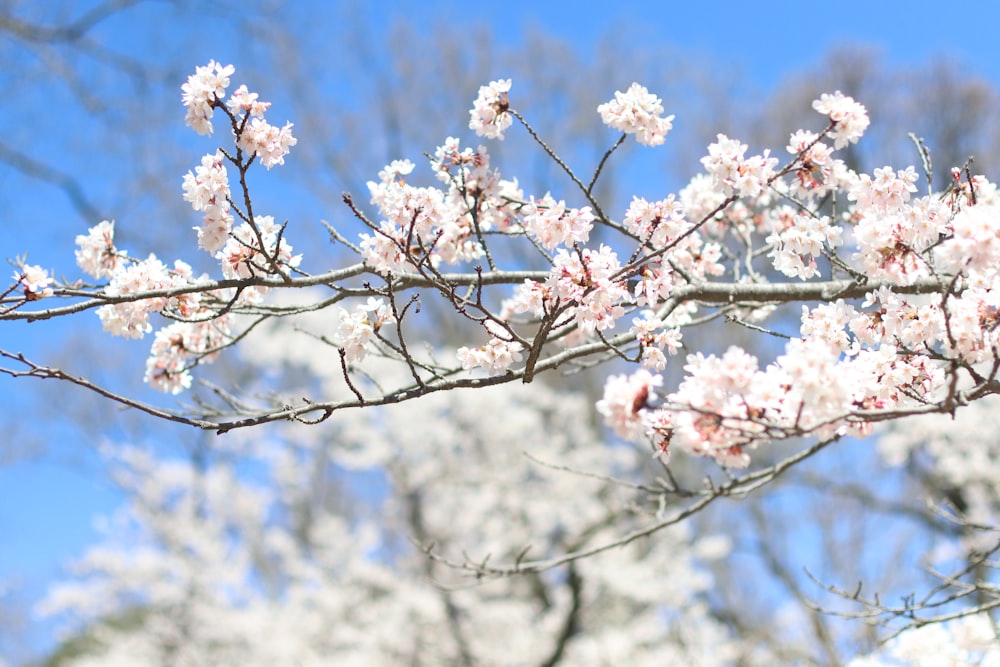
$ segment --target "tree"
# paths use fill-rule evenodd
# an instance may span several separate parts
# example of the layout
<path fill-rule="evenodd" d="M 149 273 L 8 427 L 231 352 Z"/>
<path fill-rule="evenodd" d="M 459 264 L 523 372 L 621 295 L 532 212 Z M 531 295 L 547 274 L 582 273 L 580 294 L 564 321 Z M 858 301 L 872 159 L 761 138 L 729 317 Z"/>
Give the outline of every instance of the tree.
<path fill-rule="evenodd" d="M 554 607 L 551 649 L 532 658 L 554 662 L 592 636 L 577 632 L 582 583 L 607 577 L 614 567 L 583 573 L 599 552 L 640 541 L 654 552 L 668 529 L 719 500 L 748 494 L 847 435 L 865 435 L 877 424 L 917 414 L 947 414 L 994 393 L 991 225 L 995 190 L 985 179 L 958 168 L 946 193 L 915 197 L 919 175 L 912 169 L 856 173 L 832 156 L 858 139 L 868 123 L 863 107 L 840 93 L 821 97 L 814 105 L 827 120 L 824 128 L 793 133 L 789 159 L 783 166 L 767 152 L 746 159 L 744 145 L 720 135 L 703 161 L 707 173 L 677 195 L 654 202 L 636 200 L 620 218 L 605 211 L 592 186 L 631 133 L 645 144 L 660 144 L 671 125 L 657 99 L 637 84 L 602 107 L 604 122 L 623 133 L 588 179 L 577 176 L 519 114 L 509 81 L 482 87 L 471 116 L 473 129 L 498 139 L 516 121 L 578 188 L 579 207 L 523 191 L 493 170 L 487 152 L 448 140 L 431 163 L 443 186 L 419 188 L 412 163 L 393 162 L 370 187 L 379 222 L 350 197 L 346 205 L 367 229 L 360 244 L 332 225 L 330 235 L 362 260 L 326 273 L 307 273 L 291 246 L 292 228 L 255 213 L 246 174 L 259 162 L 270 169 L 296 145 L 290 127 L 267 124 L 264 106 L 245 90 L 223 103 L 229 70 L 212 63 L 188 83 L 189 121 L 201 130 L 214 112 L 233 128 L 236 144 L 207 156 L 186 181 L 186 199 L 205 216 L 199 245 L 223 258 L 223 280 L 197 278 L 185 265 L 130 258 L 113 245 L 113 226 L 104 223 L 80 240 L 80 263 L 106 285 L 58 284 L 37 267 L 23 264 L 4 300 L 4 319 L 46 319 L 97 308 L 108 328 L 134 337 L 146 331 L 150 311 L 175 320 L 158 333 L 146 374 L 151 384 L 178 394 L 191 383 L 191 371 L 230 347 L 251 348 L 255 335 L 283 327 L 278 322 L 326 311 L 327 320 L 297 323 L 315 346 L 257 347 L 249 359 L 310 363 L 328 356 L 334 372 L 315 370 L 314 384 L 285 386 L 281 396 L 210 386 L 214 400 L 180 412 L 137 400 L 10 353 L 7 373 L 68 380 L 151 415 L 224 433 L 275 421 L 316 422 L 386 403 L 414 409 L 447 392 L 528 383 L 556 369 L 582 368 L 619 359 L 658 370 L 695 328 L 712 320 L 791 339 L 763 371 L 754 357 L 734 347 L 720 355 L 691 355 L 677 390 L 657 398 L 662 381 L 648 369 L 611 377 L 598 408 L 609 428 L 636 446 L 650 448 L 661 460 L 640 468 L 607 460 L 604 447 L 588 448 L 583 462 L 556 448 L 551 464 L 594 475 L 654 512 L 643 521 L 618 510 L 592 524 L 536 528 L 528 542 L 555 534 L 539 557 L 506 540 L 495 549 L 472 545 L 448 549 L 447 521 L 427 522 L 429 490 L 407 479 L 430 455 L 416 447 L 416 461 L 396 471 L 409 533 L 432 562 L 529 589 L 521 597 Z M 198 486 L 216 484 L 232 499 L 237 490 L 209 479 L 222 467 L 162 497 L 153 494 L 142 511 L 164 552 L 198 553 L 183 537 L 222 528 Z M 141 600 L 169 630 L 131 636 L 137 642 L 156 640 L 155 651 L 195 651 L 218 639 L 171 634 L 205 629 L 173 612 L 181 598 L 169 590 L 166 600 Z M 435 323 L 420 323 L 418 308 L 436 299 L 472 340 L 457 351 L 419 345 Z M 316 534 L 336 534 L 335 526 L 314 530 L 308 504 L 281 510 L 296 518 L 284 531 L 308 557 Z M 481 658 L 463 637 L 468 630 L 449 594 L 440 594 L 455 644 L 444 660 Z M 721 466 L 704 484 L 676 478 L 679 453 L 710 458 Z M 194 603 L 240 609 L 239 602 L 188 579 L 181 578 Z M 696 619 L 707 638 L 680 637 L 668 648 L 718 646 L 713 618 Z M 184 507 L 184 531 L 159 528 L 152 506 L 165 512 L 173 502 Z M 246 547 L 254 582 L 278 556 Z M 499 447 L 493 443 L 462 453 L 459 468 L 470 468 Z M 767 462 L 775 440 L 812 439 L 785 456 Z M 469 514 L 448 516 L 458 526 L 475 525 L 491 512 L 467 503 Z M 848 211 L 856 248 L 843 249 L 843 222 L 829 206 Z M 502 462 L 523 489 L 539 470 Z M 980 576 L 967 593 L 996 606 L 989 583 Z M 265 513 L 237 519 L 241 545 Z M 459 407 L 445 407 L 448 425 L 478 426 L 483 417 L 458 420 Z M 804 311 L 790 329 L 787 306 L 824 302 Z M 394 441 L 377 428 L 362 440 L 382 447 Z M 751 472 L 738 472 L 757 451 L 766 463 Z M 226 544 L 224 530 L 204 542 L 211 552 Z M 909 622 L 923 609 L 909 605 L 897 614 Z M 587 245 L 599 227 L 611 245 Z M 372 553 L 360 553 L 358 568 L 373 564 Z M 226 167 L 236 172 L 240 187 L 231 187 Z M 521 599 L 509 589 L 497 601 Z M 682 601 L 707 592 L 695 586 Z M 394 470 L 384 451 L 377 463 Z M 750 648 L 732 648 L 749 661 Z M 60 297 L 70 305 L 44 307 Z"/>
<path fill-rule="evenodd" d="M 649 663 L 727 664 L 736 654 L 704 598 L 712 579 L 698 561 L 723 555 L 725 539 L 696 539 L 681 525 L 654 541 L 641 541 L 602 556 L 548 571 L 476 582 L 442 561 L 425 555 L 470 553 L 505 560 L 571 549 L 575 543 L 612 539 L 623 525 L 641 525 L 643 512 L 631 507 L 616 480 L 583 477 L 560 468 L 568 466 L 638 475 L 649 459 L 630 449 L 597 447 L 602 435 L 579 419 L 584 401 L 534 385 L 493 387 L 467 395 L 447 391 L 382 411 L 354 411 L 342 424 L 338 440 L 295 428 L 284 437 L 248 438 L 238 445 L 240 466 L 252 461 L 266 473 L 248 482 L 228 454 L 213 453 L 211 464 L 195 470 L 183 460 L 162 461 L 135 447 L 113 453 L 123 484 L 133 491 L 133 503 L 112 521 L 108 543 L 95 548 L 81 560 L 81 578 L 55 591 L 49 604 L 82 620 L 137 607 L 146 610 L 140 628 L 100 624 L 91 632 L 98 645 L 81 664 L 318 664 L 586 664 Z M 317 505 L 317 460 L 368 476 L 384 469 L 383 491 L 368 512 L 350 521 Z M 340 369 L 335 362 L 326 371 L 334 382 Z M 420 549 L 398 540 L 409 536 Z M 281 344 L 279 354 L 296 348 Z"/>

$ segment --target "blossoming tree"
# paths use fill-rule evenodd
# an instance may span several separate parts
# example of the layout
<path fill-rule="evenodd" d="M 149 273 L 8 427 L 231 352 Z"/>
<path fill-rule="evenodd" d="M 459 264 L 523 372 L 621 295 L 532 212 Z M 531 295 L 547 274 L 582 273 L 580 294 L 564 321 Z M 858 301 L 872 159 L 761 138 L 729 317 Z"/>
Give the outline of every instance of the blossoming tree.
<path fill-rule="evenodd" d="M 314 394 L 263 395 L 215 385 L 190 408 L 173 409 L 141 401 L 11 351 L 0 350 L 8 375 L 64 380 L 150 415 L 222 434 L 270 423 L 343 421 L 386 404 L 419 411 L 447 391 L 457 396 L 540 381 L 548 374 L 580 372 L 604 364 L 626 372 L 610 375 L 594 409 L 613 436 L 651 453 L 645 464 L 662 476 L 631 491 L 660 507 L 644 522 L 598 520 L 600 503 L 588 510 L 592 524 L 569 531 L 586 539 L 552 540 L 544 555 L 481 546 L 492 558 L 461 557 L 445 547 L 446 520 L 430 531 L 421 516 L 444 510 L 418 498 L 408 528 L 428 562 L 525 587 L 567 566 L 553 626 L 579 622 L 574 581 L 590 558 L 649 536 L 664 535 L 720 498 L 745 496 L 844 437 L 867 437 L 881 424 L 921 415 L 951 415 L 998 392 L 998 199 L 995 186 L 966 167 L 954 166 L 947 191 L 933 193 L 930 155 L 915 137 L 920 169 L 883 167 L 870 174 L 851 171 L 836 153 L 861 139 L 869 123 L 864 105 L 836 91 L 816 98 L 817 128 L 791 131 L 783 159 L 720 134 L 701 160 L 704 171 L 680 191 L 653 202 L 636 196 L 624 212 L 607 211 L 593 191 L 625 141 L 663 145 L 673 122 L 656 96 L 637 83 L 596 109 L 603 123 L 620 134 L 586 178 L 569 167 L 517 109 L 516 89 L 508 79 L 483 85 L 470 113 L 469 129 L 489 141 L 499 141 L 518 124 L 575 187 L 571 201 L 528 191 L 500 173 L 484 145 L 473 148 L 450 136 L 429 158 L 433 185 L 422 186 L 414 162 L 394 160 L 368 185 L 373 216 L 349 194 L 343 197 L 350 220 L 364 229 L 358 237 L 346 231 L 348 221 L 328 225 L 330 240 L 354 255 L 354 261 L 328 270 L 320 252 L 294 253 L 295 224 L 256 211 L 248 173 L 281 165 L 297 143 L 291 124 L 273 125 L 269 105 L 243 85 L 229 92 L 234 67 L 210 62 L 182 86 L 187 125 L 208 136 L 219 122 L 232 131 L 231 141 L 209 152 L 183 180 L 183 197 L 203 218 L 191 240 L 220 263 L 217 275 L 195 275 L 189 263 L 131 254 L 115 245 L 114 223 L 104 220 L 77 238 L 77 264 L 94 280 L 56 280 L 42 267 L 21 262 L 0 302 L 0 319 L 42 320 L 94 311 L 109 334 L 133 338 L 154 334 L 144 378 L 152 387 L 174 395 L 190 390 L 202 367 L 233 348 L 251 348 L 267 359 L 265 336 L 290 325 L 309 336 L 311 352 L 335 363 Z M 869 613 L 899 618 L 913 625 L 977 616 L 1000 605 L 987 572 L 997 544 L 975 550 L 978 576 L 968 584 L 942 577 L 949 603 L 970 602 L 960 610 L 936 617 L 930 600 L 897 608 L 843 590 Z M 736 345 L 720 353 L 698 349 L 696 329 L 714 321 L 757 333 L 777 352 L 768 363 Z M 622 468 L 592 434 L 584 461 L 553 444 L 550 463 L 595 475 L 614 488 L 639 472 Z M 399 485 L 437 453 L 431 440 L 407 450 L 401 433 L 366 435 L 391 449 L 365 454 L 389 469 L 415 454 Z M 197 482 L 249 500 L 231 519 L 246 535 L 272 500 L 255 498 L 233 478 Z M 195 493 L 168 480 L 139 495 L 137 511 L 170 522 L 171 493 Z M 723 474 L 695 487 L 670 474 L 680 457 L 714 460 Z M 439 621 L 455 625 L 447 659 L 474 659 L 449 593 Z M 244 561 L 283 557 L 260 535 L 239 543 Z M 519 467 L 490 459 L 503 444 L 493 443 L 462 457 L 462 466 Z M 803 442 L 792 454 L 754 468 L 754 457 L 779 441 Z M 466 345 L 444 350 L 426 335 L 433 326 L 466 336 Z M 683 348 L 689 349 L 680 382 L 669 388 L 662 373 Z M 377 558 L 361 549 L 345 567 L 375 570 Z M 985 527 L 954 506 L 952 519 L 970 530 Z M 530 527 L 527 542 L 564 529 L 550 525 Z M 558 637 L 530 659 L 563 655 Z M 431 301 L 448 317 L 430 323 L 421 317 Z M 253 600 L 241 601 L 252 634 Z M 226 556 L 214 551 L 205 560 L 221 568 Z M 520 471 L 512 488 L 528 484 L 532 474 Z M 329 526 L 327 535 L 351 533 L 351 526 Z M 152 468 L 128 459 L 128 467 L 152 475 Z M 235 604 L 221 589 L 212 604 Z M 157 518 L 146 529 L 168 534 Z M 226 522 L 191 530 L 224 530 Z M 191 503 L 216 503 L 209 493 Z M 183 598 L 183 586 L 164 599 Z"/>

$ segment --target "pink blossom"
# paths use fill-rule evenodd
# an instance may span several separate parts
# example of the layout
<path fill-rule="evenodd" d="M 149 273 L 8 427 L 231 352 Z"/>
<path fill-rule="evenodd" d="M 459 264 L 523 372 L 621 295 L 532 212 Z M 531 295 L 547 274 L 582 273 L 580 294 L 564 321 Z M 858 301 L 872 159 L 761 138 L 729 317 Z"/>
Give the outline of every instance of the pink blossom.
<path fill-rule="evenodd" d="M 841 226 L 833 225 L 828 217 L 809 215 L 789 210 L 789 214 L 780 218 L 787 223 L 786 228 L 773 232 L 765 241 L 773 247 L 768 256 L 773 257 L 775 269 L 790 277 L 797 277 L 804 280 L 819 275 L 816 259 L 820 257 L 827 248 L 833 248 L 841 244 Z"/>
<path fill-rule="evenodd" d="M 587 243 L 594 218 L 590 206 L 577 209 L 566 207 L 565 202 L 561 200 L 557 202 L 547 193 L 541 200 L 535 200 L 533 196 L 524 210 L 524 228 L 536 238 L 543 247 L 550 249 L 562 244 L 569 245 Z"/>
<path fill-rule="evenodd" d="M 297 144 L 297 140 L 291 133 L 292 123 L 288 122 L 281 128 L 272 125 L 265 120 L 255 117 L 245 126 L 239 136 L 237 145 L 249 154 L 257 156 L 265 167 L 269 169 L 276 164 L 284 164 L 284 156 L 288 154 L 291 147 Z"/>
<path fill-rule="evenodd" d="M 195 211 L 205 211 L 202 226 L 197 228 L 199 247 L 211 252 L 219 250 L 225 243 L 232 227 L 233 217 L 230 208 L 230 199 L 231 195 L 227 172 L 224 163 L 224 156 L 220 150 L 213 154 L 205 155 L 193 174 L 189 171 L 183 180 L 184 200 L 190 202 Z"/>
<path fill-rule="evenodd" d="M 351 312 L 339 306 L 337 312 L 337 325 L 333 338 L 334 343 L 345 352 L 347 362 L 357 362 L 363 360 L 371 350 L 377 334 L 382 327 L 396 321 L 390 306 L 381 299 L 369 298 L 366 303 L 357 305 Z"/>
<path fill-rule="evenodd" d="M 641 363 L 643 367 L 659 371 L 665 368 L 667 361 L 663 351 L 667 350 L 671 356 L 678 352 L 681 344 L 682 335 L 680 329 L 675 327 L 669 327 L 661 320 L 653 316 L 651 311 L 646 311 L 643 318 L 633 318 L 633 331 L 637 341 L 642 347 L 642 354 Z"/>
<path fill-rule="evenodd" d="M 457 351 L 457 357 L 462 363 L 463 369 L 482 368 L 492 375 L 500 375 L 506 372 L 512 364 L 521 360 L 523 347 L 520 343 L 499 338 L 492 338 L 487 344 L 476 348 L 460 347 Z"/>
<path fill-rule="evenodd" d="M 648 146 L 656 146 L 664 143 L 666 134 L 672 129 L 673 115 L 662 117 L 664 110 L 661 100 L 637 83 L 632 83 L 626 92 L 617 91 L 613 100 L 598 106 L 597 110 L 605 124 L 628 134 L 635 134 L 638 142 Z"/>
<path fill-rule="evenodd" d="M 587 248 L 575 253 L 560 248 L 556 254 L 548 283 L 553 297 L 563 304 L 573 304 L 572 314 L 577 324 L 585 332 L 608 329 L 614 326 L 616 319 L 625 313 L 621 303 L 629 295 L 623 280 L 615 278 L 621 267 L 616 254 L 609 247 L 602 245 L 597 251 Z"/>
<path fill-rule="evenodd" d="M 224 97 L 230 81 L 229 77 L 236 71 L 233 65 L 223 66 L 211 60 L 207 66 L 196 68 L 195 74 L 189 77 L 186 83 L 182 87 L 182 101 L 187 110 L 185 122 L 197 132 L 203 135 L 212 135 L 213 128 L 211 120 L 215 104 Z"/>
<path fill-rule="evenodd" d="M 944 240 L 936 251 L 935 256 L 943 270 L 956 273 L 971 272 L 982 274 L 989 279 L 995 278 L 1000 270 L 1000 206 L 978 205 L 964 207 L 953 216 L 950 222 L 951 236 Z"/>
<path fill-rule="evenodd" d="M 715 143 L 709 145 L 709 155 L 700 160 L 713 180 L 713 184 L 727 196 L 735 194 L 741 197 L 755 197 L 761 194 L 768 185 L 778 162 L 777 158 L 771 158 L 768 149 L 762 155 L 743 158 L 747 146 L 727 137 L 720 133 Z"/>
<path fill-rule="evenodd" d="M 674 412 L 672 442 L 694 455 L 711 456 L 723 465 L 744 466 L 750 462 L 746 449 L 755 447 L 764 432 L 762 421 L 770 410 L 779 409 L 783 392 L 775 387 L 781 385 L 758 370 L 757 359 L 734 345 L 721 358 L 714 355 L 705 356 L 700 353 L 689 356 L 685 368 L 688 374 L 674 393 L 667 397 L 668 405 L 664 407 Z"/>
<path fill-rule="evenodd" d="M 835 148 L 840 149 L 850 143 L 857 143 L 870 123 L 866 108 L 851 97 L 843 95 L 839 90 L 832 94 L 823 94 L 812 103 L 813 108 L 818 112 L 829 117 L 835 126 L 830 135 L 834 140 Z"/>
<path fill-rule="evenodd" d="M 263 118 L 264 114 L 271 105 L 271 102 L 258 101 L 258 94 L 250 92 L 246 85 L 240 85 L 227 102 L 226 104 L 233 114 L 240 114 L 245 113 L 257 118 Z"/>
<path fill-rule="evenodd" d="M 671 243 L 692 227 L 685 219 L 683 206 L 672 194 L 665 199 L 650 203 L 644 198 L 634 197 L 622 220 L 623 226 L 644 242 L 650 243 L 654 248 L 661 248 Z"/>
<path fill-rule="evenodd" d="M 82 270 L 96 278 L 111 277 L 122 265 L 122 258 L 114 244 L 114 222 L 105 220 L 89 229 L 87 235 L 78 235 L 75 243 L 80 247 L 75 253 L 77 264 Z"/>
<path fill-rule="evenodd" d="M 504 301 L 501 307 L 501 319 L 508 320 L 518 313 L 530 313 L 537 318 L 544 315 L 547 304 L 552 300 L 552 290 L 550 286 L 528 279 L 516 287 L 512 297 Z"/>
<path fill-rule="evenodd" d="M 176 322 L 157 331 L 146 365 L 145 381 L 157 390 L 173 394 L 177 394 L 191 386 L 192 379 L 190 371 L 192 364 L 210 362 L 217 357 L 219 349 L 231 340 L 228 316 L 224 316 L 195 322 Z"/>
<path fill-rule="evenodd" d="M 196 293 L 172 299 L 162 296 L 108 304 L 98 308 L 97 313 L 106 331 L 129 338 L 140 338 L 152 329 L 149 319 L 150 313 L 160 312 L 172 305 L 183 304 L 186 310 L 194 310 L 199 297 Z M 191 283 L 189 277 L 183 267 L 181 271 L 172 271 L 151 253 L 147 259 L 120 267 L 113 274 L 104 294 L 111 296 L 120 296 L 181 287 Z"/>
<path fill-rule="evenodd" d="M 257 216 L 254 225 L 244 223 L 233 231 L 228 240 L 215 257 L 221 261 L 223 275 L 230 279 L 245 279 L 257 276 L 273 275 L 287 270 L 287 267 L 297 267 L 301 259 L 301 255 L 292 255 L 292 247 L 281 233 L 282 229 L 274 221 L 272 216 Z M 258 301 L 267 291 L 266 287 L 256 286 L 243 291 L 243 299 L 252 302 Z"/>
<path fill-rule="evenodd" d="M 487 169 L 488 160 L 482 152 L 467 154 L 482 156 L 483 160 L 471 159 L 469 164 L 457 162 L 459 174 L 454 179 L 446 173 L 455 164 L 447 164 L 446 148 L 439 151 L 440 160 L 433 160 L 432 165 L 450 186 L 447 192 L 431 187 L 416 187 L 406 182 L 406 176 L 414 167 L 409 161 L 395 161 L 380 172 L 380 182 L 368 182 L 371 199 L 385 218 L 373 232 L 361 235 L 361 250 L 366 262 L 377 271 L 384 274 L 413 269 L 418 263 L 427 262 L 436 267 L 441 263 L 454 264 L 476 260 L 485 254 L 476 232 L 476 225 L 480 232 L 490 230 L 494 220 L 506 218 L 508 214 L 499 211 L 506 205 L 496 199 L 498 177 Z M 468 187 L 474 188 L 474 195 L 470 197 Z M 457 140 L 450 146 L 457 151 Z"/>
<path fill-rule="evenodd" d="M 858 249 L 857 256 L 866 272 L 873 277 L 908 285 L 932 272 L 922 252 L 939 242 L 940 235 L 946 231 L 947 211 L 938 198 L 926 197 L 910 201 L 917 175 L 912 167 L 897 172 L 889 167 L 874 170 L 874 179 L 866 174 L 858 175 L 847 196 L 857 202 L 854 214 L 857 220 L 854 231 Z"/>
<path fill-rule="evenodd" d="M 644 413 L 651 408 L 657 397 L 655 389 L 662 385 L 662 378 L 644 369 L 639 369 L 631 375 L 616 375 L 609 377 L 605 384 L 603 398 L 596 403 L 597 410 L 604 416 L 606 424 L 612 428 L 617 435 L 628 440 L 637 441 L 644 437 L 645 427 L 643 420 Z"/>
<path fill-rule="evenodd" d="M 14 272 L 14 279 L 18 284 L 22 290 L 26 300 L 31 301 L 54 295 L 51 286 L 55 280 L 49 275 L 48 271 L 37 265 L 29 265 L 25 264 L 20 267 L 20 269 Z"/>
<path fill-rule="evenodd" d="M 820 304 L 811 310 L 806 305 L 802 306 L 801 324 L 800 331 L 803 338 L 815 337 L 821 339 L 833 347 L 843 352 L 848 350 L 850 346 L 850 338 L 846 330 L 847 326 L 856 315 L 856 310 L 842 299 L 838 299 L 835 303 Z"/>
<path fill-rule="evenodd" d="M 469 128 L 474 130 L 478 136 L 503 140 L 503 132 L 512 125 L 513 119 L 509 111 L 509 93 L 511 86 L 511 79 L 497 80 L 479 88 L 479 92 L 470 115 Z"/>
<path fill-rule="evenodd" d="M 798 197 L 816 197 L 824 195 L 837 187 L 835 176 L 844 168 L 843 162 L 832 157 L 833 148 L 819 140 L 819 135 L 805 130 L 800 130 L 793 133 L 790 137 L 787 150 L 799 157 L 798 165 L 794 173 L 796 177 L 792 191 Z"/>

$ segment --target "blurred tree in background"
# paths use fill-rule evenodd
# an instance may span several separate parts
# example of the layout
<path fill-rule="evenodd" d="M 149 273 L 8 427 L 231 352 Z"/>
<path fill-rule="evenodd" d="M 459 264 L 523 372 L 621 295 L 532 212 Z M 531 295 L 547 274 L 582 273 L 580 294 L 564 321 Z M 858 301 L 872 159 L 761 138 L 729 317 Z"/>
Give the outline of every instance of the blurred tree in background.
<path fill-rule="evenodd" d="M 633 506 L 634 494 L 665 474 L 646 451 L 597 444 L 609 439 L 585 405 L 599 398 L 600 378 L 583 372 L 568 378 L 546 376 L 522 395 L 509 389 L 423 401 L 304 429 L 288 427 L 219 438 L 155 424 L 67 387 L 0 380 L 6 398 L 4 458 L 53 457 L 100 473 L 98 449 L 127 501 L 106 523 L 107 538 L 84 555 L 85 573 L 52 591 L 46 606 L 69 614 L 71 635 L 45 664 L 646 664 L 842 664 L 877 647 L 873 626 L 829 615 L 829 608 L 853 609 L 821 584 L 852 586 L 859 581 L 888 600 L 937 583 L 920 560 L 947 547 L 964 560 L 970 527 L 947 522 L 924 498 L 990 519 L 1000 497 L 984 465 L 971 480 L 967 462 L 942 469 L 951 432 L 928 425 L 895 433 L 879 451 L 866 440 L 828 450 L 740 502 L 722 501 L 673 528 L 599 556 L 516 577 L 479 581 L 439 554 L 466 554 L 473 560 L 552 557 L 622 536 L 672 508 Z M 623 44 L 613 30 L 587 49 L 532 27 L 514 47 L 486 27 L 444 17 L 419 24 L 379 17 L 361 3 L 317 11 L 312 4 L 106 2 L 80 12 L 74 3 L 0 5 L 3 113 L 16 132 L 0 138 L 0 200 L 8 212 L 0 229 L 8 255 L 31 249 L 31 262 L 63 266 L 73 237 L 104 218 L 118 218 L 122 246 L 167 254 L 189 241 L 192 213 L 180 196 L 180 179 L 201 149 L 182 128 L 178 84 L 210 58 L 233 63 L 294 121 L 299 144 L 287 167 L 261 179 L 258 202 L 295 223 L 297 244 L 322 248 L 331 240 L 320 220 L 347 220 L 342 191 L 365 203 L 368 183 L 391 160 L 419 157 L 468 124 L 468 106 L 480 84 L 502 76 L 518 82 L 518 107 L 565 161 L 585 171 L 602 158 L 610 139 L 593 111 L 614 92 L 637 80 L 662 97 L 677 127 L 659 152 L 627 144 L 594 193 L 608 211 L 623 211 L 634 194 L 658 199 L 685 186 L 717 132 L 739 137 L 756 149 L 785 146 L 789 131 L 811 122 L 810 100 L 838 89 L 867 105 L 874 125 L 846 159 L 857 171 L 921 163 L 909 131 L 924 139 L 933 159 L 936 190 L 950 184 L 950 169 L 975 157 L 973 172 L 996 176 L 1000 150 L 997 87 L 946 58 L 901 68 L 887 66 L 875 48 L 845 44 L 770 90 L 759 90 L 726 64 L 658 44 Z M 265 392 L 262 380 L 290 379 L 279 391 L 325 385 L 340 372 L 292 331 L 276 327 L 253 353 L 219 363 L 232 382 Z M 47 360 L 127 393 L 146 395 L 142 384 L 103 360 L 101 333 L 95 322 L 23 344 L 57 352 Z M 570 198 L 572 185 L 523 132 L 490 150 L 527 192 Z M 677 459 L 670 466 L 682 485 L 696 485 L 715 467 Z M 24 660 L 17 622 L 0 623 L 0 646 L 15 660 Z M 698 330 L 706 349 L 724 350 L 732 334 L 711 326 Z M 460 345 L 462 331 L 427 331 L 433 345 Z M 119 363 L 140 368 L 146 346 L 132 346 Z M 792 445 L 760 457 L 761 466 L 777 462 L 795 450 Z M 27 601 L 12 593 L 8 616 L 24 615 Z"/>

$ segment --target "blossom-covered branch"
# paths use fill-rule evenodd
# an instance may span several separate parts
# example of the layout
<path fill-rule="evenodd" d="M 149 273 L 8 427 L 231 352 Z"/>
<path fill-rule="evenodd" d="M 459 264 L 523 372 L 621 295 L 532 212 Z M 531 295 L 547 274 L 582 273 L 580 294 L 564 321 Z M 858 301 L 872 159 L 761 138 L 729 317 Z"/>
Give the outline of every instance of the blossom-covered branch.
<path fill-rule="evenodd" d="M 823 129 L 791 131 L 784 165 L 769 150 L 747 157 L 748 146 L 721 133 L 701 161 L 705 171 L 684 188 L 655 202 L 637 197 L 616 220 L 516 110 L 516 88 L 506 79 L 481 87 L 468 124 L 480 137 L 500 141 L 516 116 L 580 189 L 581 206 L 549 193 L 525 193 L 516 179 L 503 177 L 484 146 L 466 146 L 451 136 L 434 153 L 429 166 L 438 184 L 415 185 L 416 165 L 405 159 L 392 162 L 368 186 L 373 216 L 348 201 L 352 216 L 363 228 L 350 266 L 311 275 L 289 241 L 296 228 L 255 212 L 246 175 L 255 163 L 278 167 L 296 144 L 290 122 L 279 128 L 265 120 L 271 105 L 244 86 L 227 93 L 235 68 L 212 62 L 196 71 L 182 87 L 187 123 L 200 134 L 211 135 L 216 112 L 224 114 L 233 142 L 208 153 L 183 180 L 183 196 L 203 217 L 196 244 L 219 260 L 221 277 L 195 276 L 187 262 L 135 257 L 115 246 L 113 224 L 105 220 L 77 239 L 78 265 L 101 283 L 93 286 L 55 282 L 41 267 L 22 264 L 1 305 L 3 319 L 48 319 L 95 308 L 108 332 L 134 339 L 152 333 L 155 314 L 170 320 L 156 334 L 145 376 L 150 385 L 175 394 L 191 387 L 194 367 L 209 362 L 240 337 L 244 319 L 294 316 L 268 293 L 321 285 L 332 292 L 319 302 L 332 313 L 330 331 L 317 333 L 343 360 L 343 379 L 355 396 L 344 402 L 311 397 L 300 405 L 261 406 L 246 414 L 193 414 L 191 424 L 211 422 L 219 430 L 404 400 L 443 390 L 536 378 L 538 373 L 592 360 L 628 359 L 645 367 L 636 374 L 611 377 L 598 409 L 618 436 L 652 442 L 664 456 L 677 448 L 733 466 L 746 466 L 754 448 L 770 440 L 812 433 L 822 438 L 869 432 L 873 422 L 917 411 L 949 411 L 974 395 L 953 390 L 959 379 L 973 378 L 981 396 L 995 391 L 996 312 L 1000 304 L 992 287 L 1000 257 L 994 225 L 998 203 L 995 185 L 957 170 L 949 191 L 917 198 L 913 167 L 853 173 L 836 152 L 860 140 L 869 122 L 865 107 L 839 92 L 820 96 L 812 106 L 825 119 Z M 688 346 L 684 330 L 720 313 L 758 326 L 767 320 L 791 340 L 769 365 L 736 347 L 719 356 L 693 350 L 684 366 L 687 376 L 673 392 L 656 392 L 669 358 Z M 674 124 L 659 98 L 637 83 L 597 110 L 604 123 L 647 146 L 661 145 Z M 417 300 L 440 299 L 469 334 L 467 344 L 427 355 L 406 338 L 420 328 Z M 410 381 L 390 388 L 373 385 L 362 375 L 366 357 L 384 356 L 406 367 Z M 802 303 L 797 331 L 776 306 Z M 53 298 L 73 300 L 69 305 L 45 307 Z M 609 167 L 610 150 L 594 171 Z"/>

